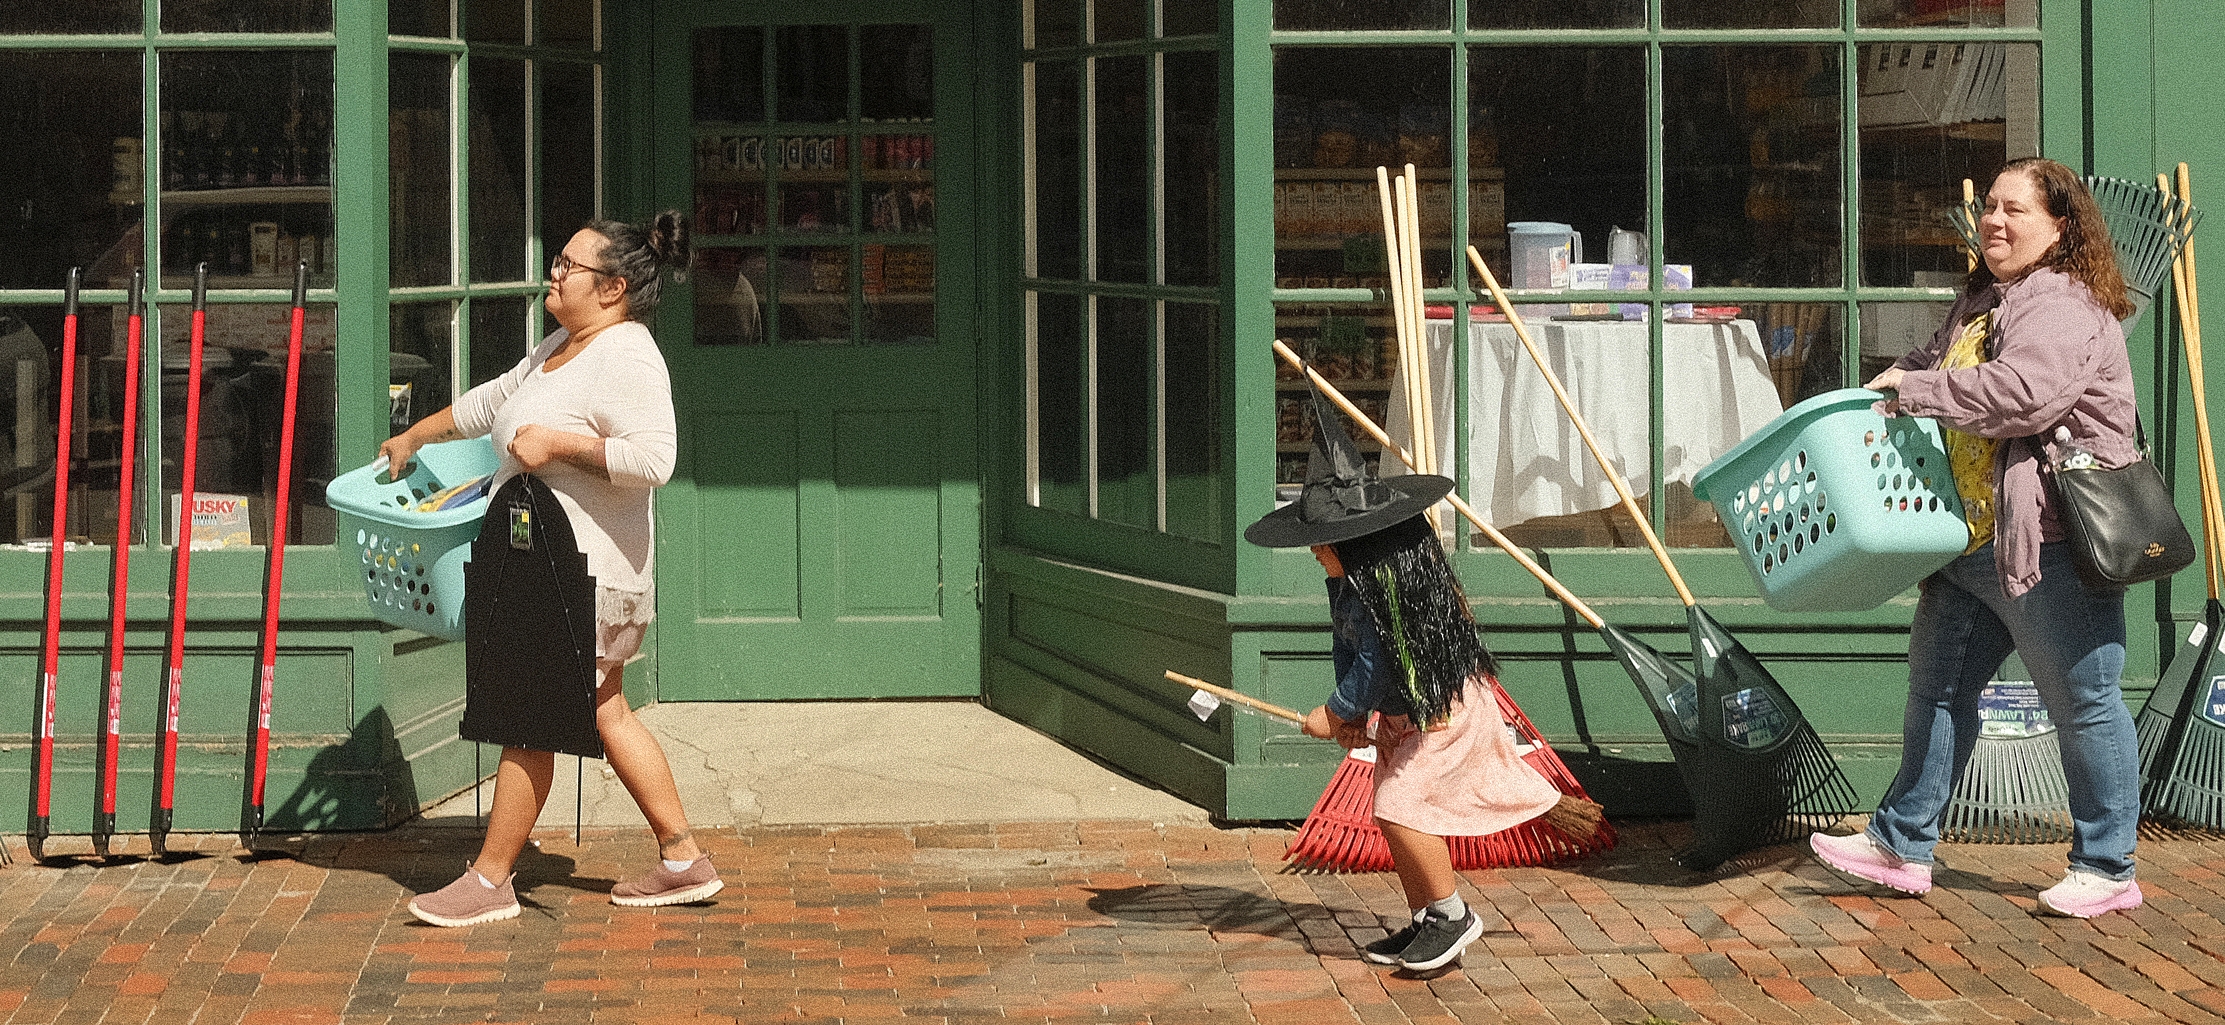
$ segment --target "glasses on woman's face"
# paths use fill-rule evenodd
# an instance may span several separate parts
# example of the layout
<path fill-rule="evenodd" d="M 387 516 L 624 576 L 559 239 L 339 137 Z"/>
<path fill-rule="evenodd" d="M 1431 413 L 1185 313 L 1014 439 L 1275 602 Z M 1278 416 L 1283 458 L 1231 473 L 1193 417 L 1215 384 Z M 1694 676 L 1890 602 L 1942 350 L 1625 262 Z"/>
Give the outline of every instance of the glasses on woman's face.
<path fill-rule="evenodd" d="M 609 270 L 575 261 L 566 254 L 560 252 L 552 261 L 550 268 L 550 281 L 561 281 L 573 271 L 578 270 L 607 275 L 612 274 Z"/>

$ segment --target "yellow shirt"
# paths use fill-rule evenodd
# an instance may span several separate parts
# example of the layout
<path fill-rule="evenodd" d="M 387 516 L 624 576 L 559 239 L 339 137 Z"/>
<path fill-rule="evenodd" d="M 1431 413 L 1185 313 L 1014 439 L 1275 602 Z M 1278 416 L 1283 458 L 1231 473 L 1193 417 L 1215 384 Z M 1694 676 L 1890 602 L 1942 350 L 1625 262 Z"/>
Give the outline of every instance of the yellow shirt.
<path fill-rule="evenodd" d="M 1993 538 L 1995 532 L 1994 469 L 1998 439 L 1980 437 L 1941 424 L 1942 432 L 1953 477 L 1958 490 L 1971 540 L 1964 554 L 1973 553 Z M 1937 369 L 1954 370 L 1975 367 L 1985 362 L 1984 341 L 1992 329 L 1993 314 L 1989 311 L 1973 318 L 1965 326 L 1961 335 L 1947 347 Z"/>

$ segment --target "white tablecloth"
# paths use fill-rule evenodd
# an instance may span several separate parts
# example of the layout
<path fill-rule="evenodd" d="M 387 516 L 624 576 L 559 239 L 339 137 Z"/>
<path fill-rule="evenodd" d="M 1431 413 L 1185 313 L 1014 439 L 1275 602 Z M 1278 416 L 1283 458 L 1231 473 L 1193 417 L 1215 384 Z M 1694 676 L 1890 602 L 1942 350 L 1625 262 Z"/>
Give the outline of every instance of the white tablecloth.
<path fill-rule="evenodd" d="M 1469 500 L 1493 525 L 1508 526 L 1538 517 L 1595 511 L 1617 505 L 1617 496 L 1508 323 L 1475 322 L 1469 331 Z M 1701 469 L 1783 411 L 1754 322 L 1740 319 L 1726 324 L 1664 324 L 1664 474 L 1669 481 L 1690 482 Z M 1641 323 L 1543 321 L 1529 325 L 1532 337 L 1634 494 L 1650 493 L 1647 326 Z M 1448 472 L 1455 456 L 1452 322 L 1432 319 L 1427 332 L 1438 453 Z M 1394 386 L 1386 428 L 1402 445 L 1410 442 L 1410 417 L 1403 390 Z M 1384 461 L 1385 473 L 1402 472 L 1395 457 Z"/>

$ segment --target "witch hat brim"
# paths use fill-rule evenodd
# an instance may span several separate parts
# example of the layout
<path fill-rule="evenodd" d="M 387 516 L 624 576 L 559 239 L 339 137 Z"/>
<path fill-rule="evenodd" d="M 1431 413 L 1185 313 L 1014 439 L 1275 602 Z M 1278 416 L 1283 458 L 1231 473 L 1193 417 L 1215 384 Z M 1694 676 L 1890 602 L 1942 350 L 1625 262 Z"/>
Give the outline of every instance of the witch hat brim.
<path fill-rule="evenodd" d="M 1334 409 L 1317 389 L 1311 398 L 1315 432 L 1307 480 L 1298 500 L 1261 518 L 1245 531 L 1245 540 L 1267 548 L 1304 547 L 1341 542 L 1383 530 L 1425 512 L 1454 489 L 1454 480 L 1434 474 L 1414 474 L 1384 479 L 1369 475 L 1363 458 Z"/>

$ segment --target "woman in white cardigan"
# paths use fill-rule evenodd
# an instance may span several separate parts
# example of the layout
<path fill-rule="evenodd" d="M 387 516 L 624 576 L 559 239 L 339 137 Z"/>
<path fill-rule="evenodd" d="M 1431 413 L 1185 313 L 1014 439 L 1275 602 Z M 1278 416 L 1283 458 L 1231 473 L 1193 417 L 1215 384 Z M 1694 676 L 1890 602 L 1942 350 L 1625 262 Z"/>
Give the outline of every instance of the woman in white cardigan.
<path fill-rule="evenodd" d="M 651 491 L 669 480 L 676 456 L 676 431 L 668 370 L 643 319 L 654 311 L 665 274 L 684 275 L 690 248 L 685 221 L 669 210 L 648 227 L 598 220 L 576 233 L 553 260 L 545 307 L 560 326 L 515 367 L 383 444 L 380 451 L 399 471 L 425 443 L 490 435 L 502 462 L 492 486 L 529 471 L 547 484 L 563 506 L 597 587 L 597 726 L 610 764 L 647 819 L 659 842 L 662 861 L 644 876 L 614 886 L 611 902 L 628 906 L 654 906 L 702 900 L 723 887 L 708 857 L 692 838 L 667 758 L 623 698 L 623 665 L 637 654 L 654 611 Z M 459 927 L 518 915 L 512 869 L 549 794 L 553 773 L 552 753 L 505 747 L 483 846 L 469 870 L 445 888 L 413 899 L 411 913 L 434 925 Z"/>

